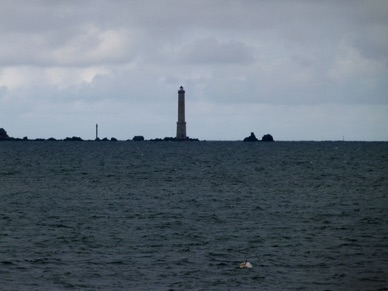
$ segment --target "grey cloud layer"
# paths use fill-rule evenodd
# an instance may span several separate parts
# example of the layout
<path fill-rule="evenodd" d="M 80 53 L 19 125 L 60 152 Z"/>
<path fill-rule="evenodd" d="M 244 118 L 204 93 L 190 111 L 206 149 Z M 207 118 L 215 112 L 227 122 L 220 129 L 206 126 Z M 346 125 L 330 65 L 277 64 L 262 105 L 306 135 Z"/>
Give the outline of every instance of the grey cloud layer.
<path fill-rule="evenodd" d="M 179 47 L 185 40 L 195 37 L 200 40 L 215 38 L 226 41 L 237 41 L 272 47 L 272 42 L 276 41 L 276 45 L 300 45 L 309 48 L 320 48 L 329 49 L 337 46 L 342 37 L 353 39 L 352 44 L 366 56 L 386 57 L 387 41 L 383 36 L 387 29 L 388 20 L 385 16 L 388 9 L 388 3 L 381 1 L 308 1 L 240 1 L 141 1 L 83 1 L 79 2 L 63 1 L 36 1 L 30 2 L 16 1 L 5 1 L 1 10 L 1 37 L 6 44 L 0 55 L 4 59 L 15 51 L 15 55 L 23 51 L 31 58 L 40 51 L 49 52 L 49 58 L 55 61 L 56 52 L 75 46 L 79 48 L 78 54 L 100 45 L 116 35 L 108 35 L 113 32 L 124 42 L 119 44 L 123 49 L 129 50 L 131 42 L 137 55 L 142 53 L 142 44 L 149 46 L 154 42 L 154 50 L 159 51 L 161 42 L 163 46 Z M 125 60 L 128 55 L 118 53 L 119 57 Z M 23 63 L 28 64 L 27 57 Z"/>
<path fill-rule="evenodd" d="M 33 117 L 34 106 L 18 106 L 19 102 L 26 104 L 36 104 L 36 108 L 49 108 L 60 103 L 72 108 L 74 104 L 85 102 L 91 106 L 104 102 L 115 104 L 124 102 L 141 107 L 145 103 L 152 103 L 163 112 L 169 112 L 168 106 L 173 106 L 177 86 L 183 85 L 189 88 L 191 99 L 199 109 L 210 108 L 215 104 L 222 106 L 252 106 L 267 104 L 275 106 L 306 106 L 336 104 L 343 106 L 370 104 L 388 105 L 388 37 L 388 1 L 252 1 L 207 0 L 185 1 L 172 0 L 118 1 L 93 0 L 77 1 L 51 1 L 47 0 L 19 1 L 4 0 L 0 4 L 0 106 L 13 110 L 16 115 L 32 110 L 29 114 Z"/>

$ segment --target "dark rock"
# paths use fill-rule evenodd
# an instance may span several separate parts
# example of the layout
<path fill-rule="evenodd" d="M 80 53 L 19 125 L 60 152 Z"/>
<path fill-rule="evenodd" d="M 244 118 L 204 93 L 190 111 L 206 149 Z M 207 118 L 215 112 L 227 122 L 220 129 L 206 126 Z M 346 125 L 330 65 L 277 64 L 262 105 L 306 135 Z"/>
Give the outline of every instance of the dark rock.
<path fill-rule="evenodd" d="M 23 136 L 23 141 L 28 141 L 28 137 L 26 135 L 24 138 Z"/>
<path fill-rule="evenodd" d="M 274 140 L 272 136 L 273 135 L 267 134 L 263 136 L 262 139 L 263 142 L 274 142 Z"/>
<path fill-rule="evenodd" d="M 242 141 L 247 142 L 254 142 L 259 141 L 256 137 L 254 133 L 252 131 L 251 134 L 249 137 L 244 138 L 244 140 Z"/>
<path fill-rule="evenodd" d="M 173 141 L 181 142 L 194 141 L 199 141 L 199 139 L 197 138 L 191 138 L 187 137 L 184 139 L 177 139 L 174 137 L 166 137 L 162 140 L 166 141 L 170 141 L 168 142 Z"/>
<path fill-rule="evenodd" d="M 109 141 L 109 139 L 105 137 L 105 138 L 102 139 L 102 141 Z"/>
<path fill-rule="evenodd" d="M 101 141 L 100 138 L 96 137 L 95 140 L 96 141 Z"/>
<path fill-rule="evenodd" d="M 82 138 L 73 136 L 74 137 L 69 138 L 71 137 L 67 137 L 63 140 L 66 141 L 83 141 Z"/>
<path fill-rule="evenodd" d="M 116 138 L 112 137 L 111 140 L 112 141 L 118 141 Z"/>
<path fill-rule="evenodd" d="M 144 139 L 145 141 L 144 136 L 139 136 L 141 135 L 137 136 L 134 136 L 132 140 L 135 141 L 144 141 Z"/>
<path fill-rule="evenodd" d="M 177 139 L 174 137 L 166 137 L 162 139 L 160 138 L 151 139 L 150 141 L 156 141 L 161 142 L 159 141 L 172 142 L 178 142 L 195 141 L 199 141 L 199 139 L 197 138 L 191 138 L 187 137 L 186 139 Z"/>
<path fill-rule="evenodd" d="M 3 128 L 0 128 L 0 140 L 9 140 L 10 138 L 7 133 Z"/>
<path fill-rule="evenodd" d="M 48 141 L 56 141 L 56 139 L 52 137 L 51 137 L 46 140 Z"/>
<path fill-rule="evenodd" d="M 187 141 L 199 141 L 199 139 L 197 138 L 187 138 Z"/>

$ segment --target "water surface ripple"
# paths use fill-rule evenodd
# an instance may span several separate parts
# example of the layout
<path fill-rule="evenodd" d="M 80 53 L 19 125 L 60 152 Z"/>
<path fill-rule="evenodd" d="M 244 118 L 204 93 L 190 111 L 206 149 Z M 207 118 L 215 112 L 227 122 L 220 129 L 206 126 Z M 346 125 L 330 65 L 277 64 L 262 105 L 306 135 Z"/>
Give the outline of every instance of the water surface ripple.
<path fill-rule="evenodd" d="M 182 143 L 122 142 L 0 142 L 0 282 L 3 290 L 51 290 L 74 289 L 109 290 L 243 290 L 388 290 L 388 143 L 336 142 L 286 142 L 264 143 L 218 142 Z M 252 263 L 253 269 L 239 269 L 239 263 L 247 259 Z"/>

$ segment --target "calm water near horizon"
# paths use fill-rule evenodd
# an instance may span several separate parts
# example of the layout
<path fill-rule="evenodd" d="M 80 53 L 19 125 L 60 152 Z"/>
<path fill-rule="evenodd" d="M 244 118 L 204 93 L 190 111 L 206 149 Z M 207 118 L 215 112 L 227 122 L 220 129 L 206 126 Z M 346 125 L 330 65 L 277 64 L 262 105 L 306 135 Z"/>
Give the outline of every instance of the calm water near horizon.
<path fill-rule="evenodd" d="M 285 142 L 263 143 L 223 142 L 14 142 L 0 142 L 0 290 L 58 290 L 71 289 L 94 290 L 388 290 L 388 142 Z M 239 269 L 239 264 L 247 259 L 252 263 L 253 269 Z"/>

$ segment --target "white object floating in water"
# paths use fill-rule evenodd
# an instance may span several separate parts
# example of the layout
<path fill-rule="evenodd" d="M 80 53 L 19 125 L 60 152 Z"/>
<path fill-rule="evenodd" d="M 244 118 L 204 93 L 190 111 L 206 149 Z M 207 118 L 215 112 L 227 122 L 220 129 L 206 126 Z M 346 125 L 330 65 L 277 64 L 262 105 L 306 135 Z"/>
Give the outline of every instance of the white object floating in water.
<path fill-rule="evenodd" d="M 252 264 L 250 262 L 246 261 L 247 262 L 240 263 L 240 268 L 243 269 L 252 268 Z"/>

